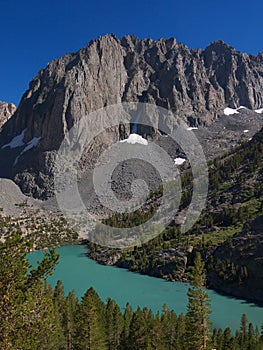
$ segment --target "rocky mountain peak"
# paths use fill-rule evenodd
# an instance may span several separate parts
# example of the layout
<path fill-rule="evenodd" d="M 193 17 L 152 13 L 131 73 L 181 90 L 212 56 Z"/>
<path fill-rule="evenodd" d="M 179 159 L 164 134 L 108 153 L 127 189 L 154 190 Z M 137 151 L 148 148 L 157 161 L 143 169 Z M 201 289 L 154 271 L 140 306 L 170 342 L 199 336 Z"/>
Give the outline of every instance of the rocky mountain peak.
<path fill-rule="evenodd" d="M 216 52 L 221 53 L 227 51 L 232 51 L 237 52 L 237 50 L 233 47 L 229 45 L 222 40 L 217 40 L 213 42 L 208 46 L 207 46 L 205 50 L 214 50 Z"/>
<path fill-rule="evenodd" d="M 0 138 L 0 148 L 11 141 L 15 137 L 24 133 L 23 141 L 26 145 L 35 139 L 39 140 L 38 145 L 23 153 L 13 167 L 17 155 L 13 155 L 14 159 L 5 168 L 5 175 L 16 179 L 18 184 L 23 182 L 25 173 L 32 178 L 32 183 L 36 183 L 36 177 L 42 176 L 37 182 L 37 187 L 46 185 L 42 175 L 49 176 L 52 166 L 52 160 L 66 133 L 82 116 L 105 106 L 123 102 L 148 102 L 171 110 L 176 116 L 181 118 L 190 126 L 209 126 L 222 114 L 225 107 L 237 108 L 242 105 L 253 110 L 263 107 L 263 65 L 261 56 L 256 57 L 241 53 L 221 41 L 214 42 L 205 49 L 191 50 L 185 45 L 177 42 L 174 38 L 154 40 L 150 39 L 140 39 L 132 34 L 119 39 L 113 33 L 89 42 L 87 46 L 74 53 L 69 53 L 49 63 L 45 69 L 41 69 L 36 77 L 30 82 L 28 90 L 24 94 L 14 115 L 4 126 Z M 150 121 L 152 125 L 151 131 L 142 129 L 140 133 L 154 137 L 158 128 L 158 119 Z M 118 127 L 111 136 L 104 136 L 101 143 L 120 139 Z M 100 122 L 96 120 L 89 120 L 90 125 Z M 130 130 L 127 124 L 125 132 L 129 136 Z M 7 153 L 0 157 L 7 158 Z"/>
<path fill-rule="evenodd" d="M 7 120 L 13 115 L 16 110 L 16 106 L 12 103 L 9 103 L 0 101 L 0 129 Z"/>

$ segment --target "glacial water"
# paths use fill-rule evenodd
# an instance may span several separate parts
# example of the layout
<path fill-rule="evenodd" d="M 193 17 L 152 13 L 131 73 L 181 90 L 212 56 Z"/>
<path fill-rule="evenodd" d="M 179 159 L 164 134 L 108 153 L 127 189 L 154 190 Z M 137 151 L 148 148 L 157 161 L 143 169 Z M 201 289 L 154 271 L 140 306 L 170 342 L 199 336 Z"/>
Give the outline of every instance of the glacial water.
<path fill-rule="evenodd" d="M 173 282 L 168 282 L 164 280 L 135 273 L 130 272 L 124 269 L 113 267 L 100 265 L 85 256 L 86 246 L 75 245 L 56 248 L 61 258 L 54 274 L 48 280 L 53 287 L 59 279 L 63 281 L 66 295 L 70 290 L 75 290 L 78 297 L 81 297 L 89 287 L 93 287 L 104 301 L 109 297 L 115 300 L 123 310 L 128 301 L 135 310 L 138 306 L 151 308 L 153 312 L 161 311 L 165 303 L 178 314 L 186 312 L 188 284 Z M 247 316 L 249 321 L 260 327 L 263 322 L 263 308 L 251 303 L 234 298 L 223 296 L 213 291 L 207 290 L 211 300 L 211 319 L 214 327 L 219 327 L 224 328 L 229 327 L 234 331 L 240 328 L 240 318 L 244 312 Z M 29 255 L 29 262 L 34 265 L 42 257 L 43 253 L 39 251 L 33 252 Z"/>

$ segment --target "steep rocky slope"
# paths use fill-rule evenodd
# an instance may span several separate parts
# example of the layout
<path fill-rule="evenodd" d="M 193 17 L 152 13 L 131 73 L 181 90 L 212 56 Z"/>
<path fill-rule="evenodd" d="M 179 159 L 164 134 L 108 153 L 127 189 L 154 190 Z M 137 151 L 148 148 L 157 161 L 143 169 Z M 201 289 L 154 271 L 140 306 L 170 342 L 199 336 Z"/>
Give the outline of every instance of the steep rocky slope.
<path fill-rule="evenodd" d="M 125 252 L 95 247 L 91 244 L 89 253 L 92 258 L 103 264 L 111 264 L 127 268 L 131 270 L 171 280 L 187 281 L 187 273 L 193 262 L 196 251 L 200 251 L 206 264 L 208 280 L 208 286 L 222 292 L 235 296 L 263 303 L 262 248 L 263 236 L 263 129 L 255 134 L 251 141 L 245 142 L 240 146 L 209 162 L 210 178 L 210 187 L 206 207 L 199 220 L 192 229 L 183 236 L 175 220 L 161 235 L 141 246 Z M 191 181 L 189 181 L 190 186 L 186 186 L 186 191 L 191 189 Z M 187 195 L 183 197 L 187 206 Z"/>
<path fill-rule="evenodd" d="M 221 41 L 214 42 L 204 50 L 191 50 L 173 38 L 155 41 L 150 39 L 141 40 L 134 36 L 129 36 L 119 39 L 113 35 L 107 35 L 90 42 L 87 47 L 75 53 L 71 53 L 49 63 L 30 83 L 29 88 L 23 96 L 15 114 L 5 125 L 0 136 L 0 148 L 8 144 L 17 137 L 21 143 L 16 147 L 6 147 L 0 151 L 1 175 L 11 177 L 20 185 L 24 192 L 39 197 L 45 197 L 52 193 L 52 169 L 55 153 L 67 131 L 83 116 L 99 108 L 125 101 L 140 102 L 147 102 L 170 109 L 177 116 L 183 119 L 191 126 L 208 126 L 223 112 L 225 106 L 236 107 L 242 105 L 252 110 L 261 108 L 263 104 L 263 54 L 261 53 L 256 57 L 239 52 Z M 120 138 L 120 128 L 115 128 L 101 137 L 90 150 L 88 157 L 93 159 L 102 145 L 116 141 Z M 153 128 L 149 130 L 142 129 L 139 133 L 154 136 L 158 127 L 158 118 L 152 121 Z M 89 118 L 87 127 L 101 122 Z M 125 124 L 125 133 L 130 134 L 130 126 Z"/>
<path fill-rule="evenodd" d="M 3 124 L 7 122 L 7 121 L 15 112 L 16 111 L 16 107 L 13 103 L 9 103 L 0 101 L 0 130 L 3 125 Z"/>
<path fill-rule="evenodd" d="M 233 239 L 226 242 L 217 248 L 213 255 L 213 263 L 216 267 L 208 272 L 208 279 L 210 287 L 214 288 L 226 293 L 239 297 L 245 298 L 250 300 L 263 302 L 263 225 L 263 216 L 259 216 L 251 222 L 246 223 L 241 233 L 236 234 Z"/>

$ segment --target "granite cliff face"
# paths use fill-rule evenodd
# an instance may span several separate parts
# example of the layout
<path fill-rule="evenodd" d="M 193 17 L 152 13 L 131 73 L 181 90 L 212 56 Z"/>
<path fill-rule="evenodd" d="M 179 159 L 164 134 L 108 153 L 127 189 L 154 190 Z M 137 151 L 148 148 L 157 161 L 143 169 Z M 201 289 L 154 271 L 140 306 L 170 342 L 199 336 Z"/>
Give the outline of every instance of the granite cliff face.
<path fill-rule="evenodd" d="M 14 113 L 16 111 L 16 107 L 13 103 L 9 103 L 0 101 L 0 130 L 2 127 Z"/>
<path fill-rule="evenodd" d="M 183 119 L 191 126 L 208 126 L 222 113 L 224 107 L 229 106 L 234 108 L 243 105 L 253 110 L 263 107 L 263 54 L 261 53 L 256 57 L 239 52 L 221 41 L 214 42 L 204 50 L 191 50 L 173 38 L 165 40 L 139 39 L 134 36 L 127 36 L 119 39 L 113 35 L 107 35 L 89 43 L 87 47 L 75 53 L 70 53 L 48 64 L 29 84 L 29 88 L 24 94 L 14 116 L 5 125 L 0 136 L 0 148 L 9 143 L 15 136 L 22 135 L 24 145 L 31 145 L 32 140 L 39 140 L 29 151 L 21 153 L 24 148 L 2 149 L 0 153 L 0 160 L 3 165 L 1 175 L 13 178 L 21 187 L 24 192 L 39 197 L 48 195 L 52 186 L 51 179 L 54 156 L 66 132 L 83 116 L 102 107 L 126 101 L 131 102 L 147 102 L 161 106 L 173 111 L 175 115 Z M 100 138 L 92 149 L 95 154 L 102 144 L 119 140 L 121 130 L 117 128 Z M 154 120 L 150 133 L 154 134 L 158 128 L 158 120 Z M 125 125 L 123 133 L 130 134 L 129 125 Z M 101 122 L 97 120 L 90 120 L 90 125 Z M 95 156 L 91 151 L 89 158 Z M 143 134 L 147 130 L 139 130 Z"/>

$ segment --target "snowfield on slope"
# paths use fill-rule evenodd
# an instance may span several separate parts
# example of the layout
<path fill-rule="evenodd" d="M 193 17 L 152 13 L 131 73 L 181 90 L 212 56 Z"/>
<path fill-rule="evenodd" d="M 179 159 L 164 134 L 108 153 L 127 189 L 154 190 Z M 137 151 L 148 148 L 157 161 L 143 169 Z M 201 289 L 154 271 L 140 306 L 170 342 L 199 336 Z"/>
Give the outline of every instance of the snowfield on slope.
<path fill-rule="evenodd" d="M 131 144 L 136 144 L 136 143 L 144 145 L 148 145 L 148 141 L 141 136 L 137 134 L 133 133 L 131 134 L 130 134 L 128 138 L 120 141 L 122 143 L 126 143 L 124 142 Z"/>
<path fill-rule="evenodd" d="M 182 165 L 186 160 L 186 159 L 179 157 L 178 157 L 174 159 L 175 165 Z"/>
<path fill-rule="evenodd" d="M 19 147 L 21 147 L 25 145 L 24 140 L 23 142 L 26 129 L 24 129 L 21 133 L 21 134 L 16 136 L 7 144 L 3 146 L 2 145 L 2 149 L 9 147 L 12 149 Z"/>
<path fill-rule="evenodd" d="M 230 116 L 228 115 L 239 114 L 239 110 L 242 109 L 247 109 L 247 107 L 243 106 L 241 106 L 235 109 L 228 107 L 227 106 L 224 110 L 224 114 Z"/>

